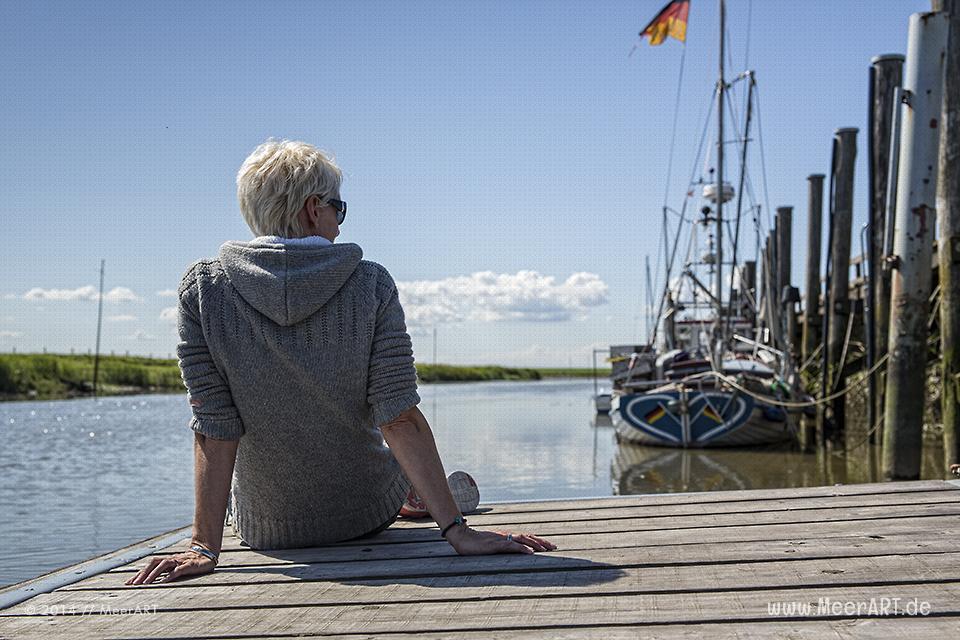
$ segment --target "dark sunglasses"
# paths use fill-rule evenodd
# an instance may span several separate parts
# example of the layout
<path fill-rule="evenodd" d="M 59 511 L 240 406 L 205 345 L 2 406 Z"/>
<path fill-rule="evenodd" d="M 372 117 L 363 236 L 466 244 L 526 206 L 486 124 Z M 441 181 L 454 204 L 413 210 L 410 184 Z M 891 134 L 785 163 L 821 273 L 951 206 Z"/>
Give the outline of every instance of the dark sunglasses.
<path fill-rule="evenodd" d="M 328 198 L 327 203 L 334 207 L 337 212 L 337 223 L 338 225 L 342 224 L 345 218 L 347 210 L 347 205 L 346 201 L 341 200 L 333 198 Z"/>

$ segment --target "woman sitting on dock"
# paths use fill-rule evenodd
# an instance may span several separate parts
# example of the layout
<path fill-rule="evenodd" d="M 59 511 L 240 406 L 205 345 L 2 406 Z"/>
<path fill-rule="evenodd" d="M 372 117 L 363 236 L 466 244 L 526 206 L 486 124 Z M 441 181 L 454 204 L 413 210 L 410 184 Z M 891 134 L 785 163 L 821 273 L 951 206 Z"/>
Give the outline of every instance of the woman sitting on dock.
<path fill-rule="evenodd" d="M 254 550 L 317 546 L 370 536 L 386 529 L 399 516 L 432 516 L 458 555 L 529 553 L 557 548 L 535 535 L 473 530 L 462 516 L 477 507 L 480 496 L 472 477 L 459 471 L 446 478 L 431 429 L 420 410 L 412 348 L 395 282 L 384 266 L 362 259 L 361 247 L 352 243 L 333 244 L 348 209 L 340 198 L 341 170 L 317 148 L 303 142 L 269 141 L 255 149 L 241 167 L 237 178 L 239 207 L 246 222 L 257 237 L 249 241 L 226 241 L 215 258 L 198 260 L 186 272 L 179 287 L 177 354 L 192 411 L 190 426 L 195 432 L 195 517 L 190 551 L 170 556 L 156 556 L 126 584 L 139 585 L 213 571 L 220 553 L 228 498 L 236 536 Z"/>

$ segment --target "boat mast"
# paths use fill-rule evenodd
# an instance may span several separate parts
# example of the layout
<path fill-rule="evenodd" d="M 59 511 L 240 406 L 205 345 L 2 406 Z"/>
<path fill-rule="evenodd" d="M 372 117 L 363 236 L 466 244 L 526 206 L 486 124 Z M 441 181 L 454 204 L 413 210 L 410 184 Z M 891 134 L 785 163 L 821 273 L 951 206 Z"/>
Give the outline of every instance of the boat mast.
<path fill-rule="evenodd" d="M 724 94 L 725 90 L 724 69 L 724 60 L 725 4 L 724 0 L 719 0 L 719 77 L 717 90 L 718 104 L 718 138 L 716 184 L 716 237 L 717 241 L 716 262 L 716 317 L 715 330 L 718 338 L 722 324 L 723 302 L 722 266 L 723 262 L 723 219 L 722 210 L 724 198 L 723 184 L 724 150 Z"/>

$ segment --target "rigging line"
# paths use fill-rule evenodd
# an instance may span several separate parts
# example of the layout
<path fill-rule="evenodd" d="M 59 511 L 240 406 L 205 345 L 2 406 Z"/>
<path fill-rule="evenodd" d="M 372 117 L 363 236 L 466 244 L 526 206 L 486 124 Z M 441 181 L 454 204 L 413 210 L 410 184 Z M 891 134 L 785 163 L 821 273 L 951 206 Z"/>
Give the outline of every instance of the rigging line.
<path fill-rule="evenodd" d="M 804 402 L 784 401 L 772 398 L 768 396 L 759 394 L 740 384 L 739 379 L 716 371 L 709 371 L 689 375 L 679 380 L 681 384 L 688 383 L 701 378 L 714 378 L 724 382 L 745 394 L 763 402 L 763 403 L 786 408 L 801 408 L 817 406 L 823 406 L 835 399 L 845 395 L 861 385 L 881 367 L 891 355 L 887 353 L 870 369 L 863 373 L 861 377 L 856 379 L 845 387 L 821 399 L 812 399 Z"/>
<path fill-rule="evenodd" d="M 653 328 L 653 333 L 649 343 L 654 344 L 656 340 L 659 324 L 662 317 L 664 303 L 669 287 L 669 283 L 680 235 L 682 224 L 678 224 L 677 232 L 674 238 L 673 248 L 667 261 L 667 267 L 664 277 L 663 293 L 660 300 Z M 693 182 L 699 160 L 701 155 L 711 119 L 714 101 L 717 91 L 715 87 L 714 94 L 710 101 L 704 125 L 690 177 L 686 194 L 684 198 L 680 213 L 681 218 L 684 217 L 691 195 L 690 186 Z"/>
<path fill-rule="evenodd" d="M 726 46 L 727 60 L 728 67 L 732 73 L 735 68 L 733 63 L 732 52 L 732 46 Z M 729 21 L 725 21 L 725 26 L 724 28 L 726 40 L 727 43 L 733 42 L 730 33 Z M 731 83 L 725 83 L 729 85 Z"/>
<path fill-rule="evenodd" d="M 667 171 L 663 204 L 663 243 L 662 248 L 665 259 L 668 248 L 668 234 L 666 213 L 672 178 L 672 168 L 675 150 L 680 101 L 682 93 L 682 82 L 685 68 L 686 42 L 684 41 L 682 49 L 675 101 L 670 147 L 669 147 Z M 656 272 L 659 276 L 661 247 L 658 242 L 656 265 L 657 264 Z"/>
<path fill-rule="evenodd" d="M 747 72 L 749 69 L 749 59 L 751 36 L 752 14 L 752 0 L 749 0 L 747 10 L 746 31 L 744 57 L 743 72 Z M 745 91 L 745 95 L 743 99 L 743 109 L 745 112 L 748 107 L 748 101 L 750 100 L 749 93 Z"/>
<path fill-rule="evenodd" d="M 764 192 L 764 203 L 766 207 L 766 212 L 768 229 L 772 227 L 772 221 L 770 217 L 770 212 L 769 195 L 765 157 L 762 129 L 762 125 L 761 110 L 759 100 L 759 90 L 755 87 L 754 93 L 756 102 L 757 122 L 761 160 L 762 180 Z"/>
<path fill-rule="evenodd" d="M 750 102 L 747 107 L 741 144 L 741 150 L 740 177 L 737 196 L 736 219 L 732 256 L 733 269 L 737 270 L 737 256 L 739 245 L 740 226 L 742 214 L 743 190 L 747 167 L 746 163 L 748 146 L 749 128 L 751 117 Z M 732 280 L 731 281 L 731 291 L 728 310 L 727 328 L 729 332 L 730 317 L 733 313 L 734 302 Z M 747 95 L 749 101 L 753 82 L 753 75 L 749 73 Z M 736 129 L 739 133 L 739 123 Z M 730 112 L 733 112 L 732 103 Z"/>
<path fill-rule="evenodd" d="M 748 4 L 746 24 L 746 31 L 745 48 L 743 69 L 745 70 L 749 69 L 749 57 L 751 33 L 752 11 L 752 0 L 749 0 Z"/>
<path fill-rule="evenodd" d="M 671 142 L 668 156 L 668 160 L 664 198 L 664 208 L 667 204 L 671 185 L 672 169 L 676 140 L 676 136 L 683 77 L 685 64 L 686 46 L 686 42 L 684 41 L 682 49 L 677 85 L 672 127 Z"/>

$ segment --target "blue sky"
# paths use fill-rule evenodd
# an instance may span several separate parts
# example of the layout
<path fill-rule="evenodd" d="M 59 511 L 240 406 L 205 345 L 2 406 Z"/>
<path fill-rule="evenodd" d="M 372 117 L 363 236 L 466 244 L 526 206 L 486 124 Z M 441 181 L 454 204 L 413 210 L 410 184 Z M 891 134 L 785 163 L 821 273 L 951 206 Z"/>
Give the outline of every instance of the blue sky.
<path fill-rule="evenodd" d="M 71 3 L 5 2 L 0 5 L 0 120 L 4 249 L 0 262 L 0 351 L 88 351 L 95 342 L 99 261 L 106 259 L 103 351 L 172 355 L 177 340 L 169 295 L 192 260 L 214 255 L 223 240 L 251 238 L 236 206 L 235 175 L 246 154 L 268 137 L 306 140 L 333 153 L 346 174 L 341 194 L 351 209 L 337 242 L 356 242 L 402 284 L 418 361 L 431 362 L 435 325 L 440 362 L 587 366 L 593 346 L 643 341 L 644 254 L 656 258 L 681 42 L 641 47 L 628 58 L 638 32 L 666 0 L 624 2 L 364 3 Z M 829 172 L 831 136 L 837 127 L 860 127 L 855 230 L 865 221 L 867 72 L 872 55 L 906 51 L 908 14 L 930 9 L 923 1 L 727 1 L 733 72 L 742 70 L 750 12 L 749 66 L 757 72 L 770 205 L 794 205 L 794 284 L 800 284 L 806 222 L 806 175 Z M 680 205 L 715 78 L 716 2 L 692 0 L 670 203 Z"/>

